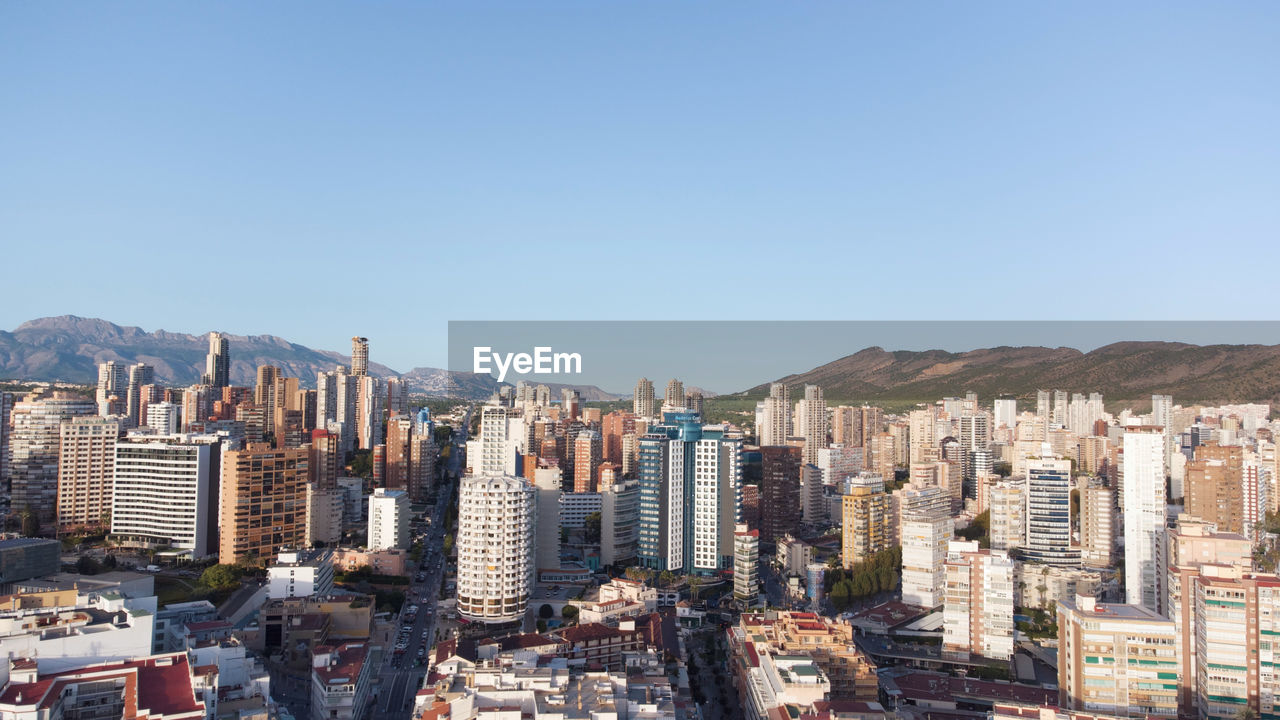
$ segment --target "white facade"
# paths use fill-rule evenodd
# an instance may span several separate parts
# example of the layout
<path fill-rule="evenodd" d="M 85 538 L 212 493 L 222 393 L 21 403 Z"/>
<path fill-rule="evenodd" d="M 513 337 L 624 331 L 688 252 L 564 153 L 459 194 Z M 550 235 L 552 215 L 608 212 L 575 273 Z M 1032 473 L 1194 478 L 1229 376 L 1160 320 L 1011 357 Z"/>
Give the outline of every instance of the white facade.
<path fill-rule="evenodd" d="M 603 502 L 603 496 L 596 492 L 584 492 L 582 493 L 564 493 L 559 496 L 560 508 L 560 522 L 562 528 L 582 528 L 588 515 L 602 512 Z"/>
<path fill-rule="evenodd" d="M 395 549 L 408 550 L 410 542 L 410 518 L 409 497 L 405 491 L 377 488 L 369 499 L 368 533 L 366 546 L 372 551 Z"/>
<path fill-rule="evenodd" d="M 558 570 L 560 566 L 562 504 L 560 500 L 562 492 L 562 472 L 559 467 L 536 468 L 534 482 L 536 497 L 536 569 Z"/>
<path fill-rule="evenodd" d="M 527 439 L 526 426 L 522 418 L 508 417 L 508 409 L 498 406 L 484 406 L 481 411 L 481 420 L 479 437 L 476 441 L 468 443 L 467 460 L 471 467 L 471 474 L 482 477 L 491 477 L 516 474 L 516 463 L 518 455 L 524 452 Z"/>
<path fill-rule="evenodd" d="M 943 651 L 973 653 L 989 658 L 1007 659 L 1013 654 L 1014 620 L 1014 562 L 1002 551 L 980 550 L 976 541 L 952 541 L 946 565 L 943 629 Z"/>
<path fill-rule="evenodd" d="M 759 531 L 749 530 L 747 524 L 737 524 L 734 539 L 734 566 L 733 593 L 736 600 L 749 606 L 757 602 L 759 591 Z"/>
<path fill-rule="evenodd" d="M 1016 398 L 996 398 L 993 403 L 993 425 L 995 429 L 1003 427 L 1010 428 L 1015 428 L 1017 420 Z"/>
<path fill-rule="evenodd" d="M 901 528 L 902 556 L 902 601 L 907 604 L 932 609 L 942 603 L 945 574 L 945 563 L 953 527 L 952 518 L 945 516 L 904 516 Z"/>
<path fill-rule="evenodd" d="M 1026 559 L 1046 564 L 1064 566 L 1079 565 L 1079 551 L 1071 548 L 1070 488 L 1071 476 L 1071 465 L 1070 460 L 1042 457 L 1028 459 L 1026 494 L 1027 502 L 1026 515 L 1027 527 L 1025 541 Z"/>
<path fill-rule="evenodd" d="M 989 489 L 988 501 L 990 537 L 991 549 L 1006 550 L 1023 545 L 1025 541 L 1026 521 L 1026 499 L 1024 486 L 1011 483 L 1000 483 Z"/>
<path fill-rule="evenodd" d="M 512 476 L 466 478 L 461 481 L 459 493 L 459 525 L 456 542 L 458 559 L 457 588 L 457 608 L 460 615 L 472 621 L 496 623 L 516 621 L 525 613 L 534 582 L 534 530 L 535 500 L 533 487 L 524 479 Z"/>
<path fill-rule="evenodd" d="M 1125 433 L 1123 439 L 1123 471 L 1125 584 L 1128 603 L 1143 606 L 1160 613 L 1164 595 L 1166 540 L 1166 511 L 1164 460 L 1164 433 L 1159 430 L 1132 430 Z"/>
<path fill-rule="evenodd" d="M 159 435 L 171 435 L 180 432 L 179 412 L 181 407 L 177 404 L 168 402 L 161 402 L 147 405 L 147 412 L 146 425 L 152 429 Z"/>
<path fill-rule="evenodd" d="M 67 671 L 98 663 L 128 660 L 150 656 L 152 649 L 157 603 L 155 596 L 132 599 L 115 594 L 96 594 L 79 596 L 75 607 L 7 609 L 0 612 L 0 658 L 34 658 L 42 675 Z M 106 613 L 117 613 L 118 621 L 100 622 L 85 610 Z M 0 687 L 9 680 L 10 662 L 0 663 Z"/>
<path fill-rule="evenodd" d="M 279 599 L 331 594 L 334 586 L 334 569 L 332 561 L 332 551 L 327 549 L 310 551 L 283 551 L 279 553 L 276 563 L 268 568 L 268 598 Z"/>
<path fill-rule="evenodd" d="M 213 446 L 193 436 L 172 436 L 170 440 L 145 442 L 129 441 L 117 443 L 115 450 L 114 489 L 112 494 L 111 535 L 129 546 L 162 547 L 190 551 L 196 560 L 215 553 L 217 549 L 211 538 L 216 512 L 212 466 Z"/>

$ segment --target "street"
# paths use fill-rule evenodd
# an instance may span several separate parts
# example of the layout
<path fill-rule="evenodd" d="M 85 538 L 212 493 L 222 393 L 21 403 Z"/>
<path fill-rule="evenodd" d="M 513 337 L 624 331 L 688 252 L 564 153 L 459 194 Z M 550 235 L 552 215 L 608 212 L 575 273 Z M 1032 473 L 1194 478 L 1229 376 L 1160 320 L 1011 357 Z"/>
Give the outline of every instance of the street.
<path fill-rule="evenodd" d="M 444 527 L 449 508 L 454 502 L 455 479 L 461 474 L 461 459 L 467 436 L 466 427 L 471 415 L 469 410 L 461 428 L 455 431 L 448 464 L 443 473 L 433 514 L 424 530 L 422 557 L 407 591 L 405 604 L 397 618 L 396 637 L 392 647 L 386 648 L 378 675 L 380 682 L 373 715 L 375 719 L 409 718 L 414 699 L 422 684 L 430 659 L 428 655 L 435 642 L 439 593 L 448 562 L 442 555 L 443 539 L 449 528 Z M 416 607 L 412 622 L 406 623 L 410 609 Z M 397 653 L 393 647 L 403 640 L 403 652 Z"/>

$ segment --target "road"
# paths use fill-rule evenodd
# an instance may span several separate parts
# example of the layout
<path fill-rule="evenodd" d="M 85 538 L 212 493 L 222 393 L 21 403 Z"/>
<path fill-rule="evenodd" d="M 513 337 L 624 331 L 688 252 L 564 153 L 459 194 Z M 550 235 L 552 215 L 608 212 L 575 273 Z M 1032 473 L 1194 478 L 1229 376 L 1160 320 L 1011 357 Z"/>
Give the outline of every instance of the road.
<path fill-rule="evenodd" d="M 422 538 L 424 551 L 421 562 L 406 593 L 405 606 L 397 618 L 396 637 L 404 637 L 408 627 L 406 646 L 403 653 L 396 654 L 393 647 L 387 648 L 379 671 L 380 685 L 373 715 L 376 720 L 409 719 L 417 692 L 421 687 L 429 659 L 428 654 L 435 641 L 439 592 L 447 565 L 442 555 L 443 538 L 448 529 L 444 527 L 448 509 L 456 501 L 454 493 L 467 437 L 467 427 L 471 414 L 469 410 L 462 427 L 455 431 L 448 464 L 443 468 L 439 493 L 433 514 Z M 412 604 L 418 607 L 414 622 L 406 623 L 406 612 Z"/>

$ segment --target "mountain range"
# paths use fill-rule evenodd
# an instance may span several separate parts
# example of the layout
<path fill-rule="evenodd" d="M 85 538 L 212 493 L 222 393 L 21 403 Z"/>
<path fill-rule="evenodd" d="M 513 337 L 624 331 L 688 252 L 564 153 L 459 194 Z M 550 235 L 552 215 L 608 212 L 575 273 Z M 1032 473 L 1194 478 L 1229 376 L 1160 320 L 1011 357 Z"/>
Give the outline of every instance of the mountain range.
<path fill-rule="evenodd" d="M 802 396 L 804 384 L 822 386 L 827 404 L 868 402 L 897 408 L 973 391 L 985 402 L 1001 394 L 1033 401 L 1038 389 L 1102 393 L 1108 407 L 1149 408 L 1151 394 L 1169 394 L 1179 405 L 1260 402 L 1280 403 L 1280 345 L 1198 345 L 1170 342 L 1121 342 L 1084 352 L 1068 347 L 996 347 L 957 353 L 942 351 L 888 351 L 875 346 L 804 372 L 777 379 L 793 388 L 792 397 Z M 747 395 L 761 395 L 769 391 L 766 384 L 749 389 Z"/>
<path fill-rule="evenodd" d="M 1152 394 L 1170 394 L 1179 403 L 1280 402 L 1280 345 L 1197 345 L 1167 342 L 1123 342 L 1086 352 L 1066 347 L 998 347 L 955 353 L 940 350 L 891 352 L 875 346 L 809 370 L 778 379 L 794 388 L 793 397 L 801 396 L 803 384 L 822 386 L 827 403 L 874 403 L 895 409 L 974 391 L 985 401 L 1002 394 L 1033 401 L 1037 389 L 1103 393 L 1108 406 L 1146 408 Z M 95 383 L 97 363 L 112 360 L 125 363 L 146 362 L 154 367 L 158 382 L 179 386 L 199 382 L 208 346 L 207 335 L 195 335 L 117 325 L 101 319 L 60 316 L 27 321 L 12 332 L 0 331 L 0 378 Z M 314 349 L 270 335 L 243 336 L 223 333 L 229 338 L 232 384 L 253 385 L 258 365 L 275 365 L 311 386 L 317 372 L 351 364 L 349 355 Z M 485 400 L 500 386 L 493 377 L 420 366 L 404 373 L 370 362 L 371 374 L 403 379 L 412 393 Z M 576 388 L 587 402 L 629 398 L 589 385 L 547 384 L 555 398 L 567 387 Z M 749 397 L 764 395 L 769 385 L 763 384 L 742 393 Z"/>
<path fill-rule="evenodd" d="M 158 382 L 178 386 L 198 383 L 204 371 L 209 334 L 195 335 L 158 330 L 151 333 L 135 326 L 120 326 L 105 320 L 67 315 L 30 320 L 11 332 L 0 331 L 0 379 L 58 381 L 88 384 L 96 383 L 98 363 L 112 360 L 128 364 L 142 362 L 152 365 Z M 223 333 L 229 342 L 231 383 L 238 385 L 254 385 L 258 365 L 280 366 L 286 376 L 299 378 L 304 386 L 313 386 L 318 371 L 330 371 L 339 365 L 350 366 L 350 357 L 336 352 L 309 348 L 272 335 L 245 336 Z M 411 392 L 439 396 L 449 394 L 470 399 L 485 399 L 499 386 L 494 378 L 468 373 L 452 373 L 439 368 L 421 367 L 402 373 L 370 361 L 369 373 L 382 377 L 401 377 Z M 593 386 L 574 386 L 587 402 L 622 398 Z M 558 395 L 563 386 L 550 387 Z"/>

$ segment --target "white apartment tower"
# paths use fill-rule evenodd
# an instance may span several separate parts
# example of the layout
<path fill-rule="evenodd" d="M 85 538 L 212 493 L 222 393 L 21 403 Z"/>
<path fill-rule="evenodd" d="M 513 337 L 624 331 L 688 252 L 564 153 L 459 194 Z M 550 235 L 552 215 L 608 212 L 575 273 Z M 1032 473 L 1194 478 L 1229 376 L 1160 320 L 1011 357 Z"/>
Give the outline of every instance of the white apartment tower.
<path fill-rule="evenodd" d="M 410 517 L 409 498 L 407 492 L 400 490 L 389 490 L 385 488 L 377 488 L 369 498 L 369 512 L 367 534 L 367 546 L 370 551 L 377 551 L 393 549 L 408 550 L 410 542 Z"/>
<path fill-rule="evenodd" d="M 636 417 L 645 418 L 654 417 L 654 387 L 652 382 L 646 378 L 642 377 L 637 383 L 633 395 L 633 412 Z"/>
<path fill-rule="evenodd" d="M 1128 603 L 1143 606 L 1161 613 L 1164 598 L 1166 539 L 1166 508 L 1164 462 L 1164 435 L 1162 427 L 1132 427 L 1123 435 L 1123 482 L 1125 550 L 1125 584 Z"/>
<path fill-rule="evenodd" d="M 816 385 L 805 385 L 804 412 L 804 441 L 802 457 L 802 464 L 817 464 L 819 451 L 827 446 L 827 441 L 829 421 L 822 388 Z"/>
<path fill-rule="evenodd" d="M 505 623 L 519 620 L 525 613 L 534 583 L 535 544 L 534 539 L 535 500 L 533 487 L 524 479 L 512 476 L 468 477 L 461 481 L 459 495 L 457 607 L 459 614 L 468 620 L 489 623 Z"/>
<path fill-rule="evenodd" d="M 217 549 L 213 539 L 218 511 L 213 466 L 218 440 L 210 436 L 172 436 L 164 440 L 118 442 L 115 447 L 114 487 L 111 508 L 111 534 L 114 539 L 129 547 L 155 548 L 167 546 L 176 550 L 188 550 L 196 560 L 215 554 Z"/>

